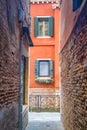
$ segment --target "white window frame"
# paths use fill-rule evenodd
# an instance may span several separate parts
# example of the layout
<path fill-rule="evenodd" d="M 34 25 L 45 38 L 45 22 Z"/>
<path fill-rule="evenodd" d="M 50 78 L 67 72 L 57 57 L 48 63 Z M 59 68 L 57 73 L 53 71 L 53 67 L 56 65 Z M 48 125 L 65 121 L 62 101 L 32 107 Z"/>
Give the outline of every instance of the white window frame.
<path fill-rule="evenodd" d="M 51 38 L 51 36 L 37 36 L 37 38 Z M 49 18 L 51 16 L 35 16 L 38 18 Z"/>

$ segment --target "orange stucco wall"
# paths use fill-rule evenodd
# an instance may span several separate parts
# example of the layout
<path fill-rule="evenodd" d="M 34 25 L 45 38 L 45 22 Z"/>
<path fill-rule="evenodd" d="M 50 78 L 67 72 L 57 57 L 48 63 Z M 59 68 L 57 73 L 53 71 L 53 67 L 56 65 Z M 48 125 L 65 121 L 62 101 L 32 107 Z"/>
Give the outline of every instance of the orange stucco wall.
<path fill-rule="evenodd" d="M 44 84 L 40 84 L 35 82 L 34 69 L 34 61 L 38 58 L 50 58 L 54 60 L 54 54 L 53 56 L 54 50 L 54 46 L 38 46 L 33 49 L 32 47 L 30 50 L 30 55 L 32 55 L 31 59 L 30 57 L 30 63 L 31 61 L 30 66 L 30 72 L 31 70 L 30 77 L 30 87 L 34 87 L 32 88 L 36 87 L 34 88 L 44 87 L 48 87 L 46 86 L 52 87 L 55 85 L 53 84 L 48 85 Z"/>
<path fill-rule="evenodd" d="M 59 22 L 60 12 L 59 8 L 53 9 L 52 8 L 52 3 L 47 3 L 33 4 L 31 3 L 30 9 L 30 13 L 32 21 L 31 26 L 31 36 L 34 46 L 35 47 L 30 48 L 30 87 L 33 88 L 58 88 L 59 86 L 59 67 L 58 69 L 59 61 L 58 53 L 59 47 Z M 40 84 L 35 82 L 34 67 L 34 61 L 39 58 L 49 58 L 53 60 L 54 60 L 54 83 L 50 84 Z M 34 37 L 34 17 L 36 16 L 53 16 L 54 18 L 54 36 L 49 38 L 40 38 Z"/>

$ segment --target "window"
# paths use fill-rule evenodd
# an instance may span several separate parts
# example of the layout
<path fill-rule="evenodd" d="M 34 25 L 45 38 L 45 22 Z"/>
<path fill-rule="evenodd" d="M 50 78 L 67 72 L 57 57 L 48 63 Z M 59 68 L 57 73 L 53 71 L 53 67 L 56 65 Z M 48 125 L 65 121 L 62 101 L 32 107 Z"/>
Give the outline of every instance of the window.
<path fill-rule="evenodd" d="M 49 36 L 49 23 L 48 18 L 38 18 L 38 35 L 41 36 Z"/>
<path fill-rule="evenodd" d="M 51 16 L 47 17 L 35 17 L 34 20 L 34 36 L 36 37 L 40 36 L 39 37 L 49 36 L 53 36 L 53 17 L 49 17 Z"/>
<path fill-rule="evenodd" d="M 45 60 L 47 59 L 40 59 L 38 60 L 39 59 L 35 60 L 35 75 L 36 79 L 38 77 L 53 77 L 53 61 L 49 59 Z"/>
<path fill-rule="evenodd" d="M 49 61 L 39 61 L 39 74 L 40 78 L 42 76 L 49 76 Z"/>
<path fill-rule="evenodd" d="M 75 11 L 81 6 L 82 2 L 82 0 L 73 0 L 73 11 Z"/>

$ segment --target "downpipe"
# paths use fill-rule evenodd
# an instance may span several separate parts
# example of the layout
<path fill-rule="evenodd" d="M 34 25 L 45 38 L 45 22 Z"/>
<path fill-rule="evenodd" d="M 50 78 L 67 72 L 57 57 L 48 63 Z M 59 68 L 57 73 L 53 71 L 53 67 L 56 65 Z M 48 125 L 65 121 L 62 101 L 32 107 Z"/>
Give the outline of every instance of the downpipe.
<path fill-rule="evenodd" d="M 22 111 L 23 107 L 23 36 L 21 36 L 20 39 L 20 102 L 19 111 L 20 109 L 19 116 L 19 129 L 22 130 L 22 115 L 23 109 Z"/>

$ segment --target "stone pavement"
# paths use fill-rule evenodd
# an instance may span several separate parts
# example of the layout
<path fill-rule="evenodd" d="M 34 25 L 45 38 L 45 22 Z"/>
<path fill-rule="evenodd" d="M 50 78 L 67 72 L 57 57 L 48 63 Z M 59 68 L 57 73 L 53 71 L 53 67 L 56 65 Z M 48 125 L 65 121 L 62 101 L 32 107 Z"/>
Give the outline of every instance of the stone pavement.
<path fill-rule="evenodd" d="M 60 117 L 60 113 L 55 113 L 51 112 L 53 113 L 47 112 L 36 113 L 34 112 L 30 112 L 29 115 L 29 123 L 26 129 L 27 130 L 64 130 L 64 129 L 61 122 Z"/>

